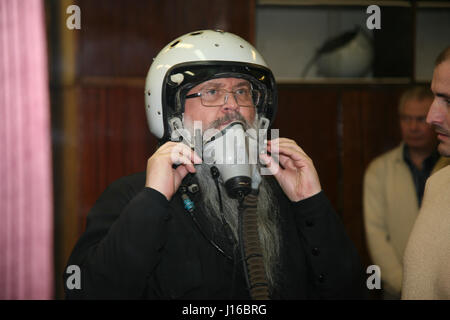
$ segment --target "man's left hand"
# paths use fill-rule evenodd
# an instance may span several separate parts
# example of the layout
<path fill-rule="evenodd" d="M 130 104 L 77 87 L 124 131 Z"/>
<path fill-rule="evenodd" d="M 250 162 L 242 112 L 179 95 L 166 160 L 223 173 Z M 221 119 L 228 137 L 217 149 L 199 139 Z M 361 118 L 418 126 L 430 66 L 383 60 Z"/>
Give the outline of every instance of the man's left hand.
<path fill-rule="evenodd" d="M 289 199 L 294 202 L 300 201 L 310 197 L 320 192 L 321 187 L 318 175 L 312 161 L 301 148 L 297 145 L 295 141 L 285 138 L 278 138 L 267 142 L 267 151 L 271 153 L 276 150 L 276 144 L 278 144 L 279 164 L 269 154 L 261 154 L 260 157 L 263 163 L 265 163 L 270 171 L 275 177 L 284 192 Z"/>

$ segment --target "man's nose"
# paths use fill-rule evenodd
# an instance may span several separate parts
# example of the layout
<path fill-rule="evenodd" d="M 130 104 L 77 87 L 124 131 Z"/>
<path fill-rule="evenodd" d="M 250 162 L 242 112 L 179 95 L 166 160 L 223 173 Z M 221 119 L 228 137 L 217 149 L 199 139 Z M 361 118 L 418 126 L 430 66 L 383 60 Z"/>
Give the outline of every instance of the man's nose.
<path fill-rule="evenodd" d="M 225 103 L 223 107 L 223 110 L 224 112 L 235 111 L 239 110 L 239 106 L 233 93 L 227 93 L 226 97 L 225 98 Z"/>
<path fill-rule="evenodd" d="M 426 122 L 431 125 L 441 123 L 442 119 L 437 99 L 435 98 L 429 110 L 427 115 Z"/>

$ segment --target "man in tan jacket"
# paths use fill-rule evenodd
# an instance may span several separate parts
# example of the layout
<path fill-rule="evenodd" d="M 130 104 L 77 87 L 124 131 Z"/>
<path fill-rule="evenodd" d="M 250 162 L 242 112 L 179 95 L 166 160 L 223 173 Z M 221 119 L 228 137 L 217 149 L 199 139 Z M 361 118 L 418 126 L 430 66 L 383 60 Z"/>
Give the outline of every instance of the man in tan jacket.
<path fill-rule="evenodd" d="M 423 204 L 411 234 L 404 257 L 404 277 L 402 295 L 402 299 L 450 299 L 450 166 L 446 166 L 431 176 L 427 181 Z M 427 123 L 431 124 L 435 130 L 439 141 L 438 150 L 444 157 L 450 157 L 450 46 L 437 57 L 431 87 L 434 94 L 434 99 L 427 117 Z"/>
<path fill-rule="evenodd" d="M 367 239 L 372 262 L 380 267 L 383 291 L 383 298 L 388 299 L 400 299 L 402 279 L 402 260 L 407 241 L 418 214 L 422 199 L 426 180 L 433 170 L 437 170 L 442 166 L 436 147 L 437 143 L 436 136 L 430 125 L 425 122 L 426 116 L 433 100 L 433 94 L 427 87 L 415 87 L 404 92 L 399 103 L 399 113 L 402 142 L 399 146 L 380 156 L 371 162 L 365 174 L 363 199 L 364 207 L 364 217 Z"/>

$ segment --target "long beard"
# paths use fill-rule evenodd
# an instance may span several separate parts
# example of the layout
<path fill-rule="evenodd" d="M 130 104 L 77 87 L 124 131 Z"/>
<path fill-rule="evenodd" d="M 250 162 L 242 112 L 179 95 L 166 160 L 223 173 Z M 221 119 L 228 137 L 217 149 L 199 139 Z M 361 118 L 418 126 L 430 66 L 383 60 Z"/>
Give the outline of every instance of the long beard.
<path fill-rule="evenodd" d="M 267 180 L 263 178 L 259 187 L 258 203 L 257 207 L 258 221 L 258 229 L 261 246 L 263 252 L 264 266 L 271 291 L 273 291 L 277 284 L 277 275 L 279 270 L 280 236 L 278 220 L 279 212 L 277 201 Z M 223 218 L 229 226 L 234 237 L 235 246 L 238 246 L 238 200 L 229 197 L 222 182 L 219 185 L 222 203 L 223 212 L 221 212 L 219 195 L 214 180 L 211 175 L 210 170 L 211 167 L 207 164 L 196 165 L 196 174 L 202 193 L 202 204 L 205 214 L 213 227 L 215 232 L 223 232 Z M 248 123 L 244 117 L 238 112 L 229 112 L 223 117 L 218 119 L 207 125 L 207 129 L 213 128 L 217 129 L 224 123 L 228 121 L 238 120 L 244 123 L 244 130 L 251 129 L 258 130 L 258 115 L 256 115 L 253 123 Z M 193 134 L 192 122 L 185 118 L 185 128 Z"/>
<path fill-rule="evenodd" d="M 260 185 L 257 208 L 258 220 L 258 230 L 260 239 L 267 279 L 270 287 L 273 291 L 276 285 L 279 262 L 280 239 L 280 235 L 278 227 L 278 209 L 277 202 L 267 181 L 263 179 Z M 205 214 L 209 220 L 216 232 L 223 232 L 222 216 L 229 226 L 233 234 L 236 247 L 238 244 L 238 200 L 229 197 L 222 183 L 219 183 L 220 192 L 222 200 L 223 212 L 221 214 L 219 195 L 213 179 L 210 172 L 210 166 L 205 164 L 196 167 L 197 171 L 196 175 L 202 192 L 202 204 Z"/>

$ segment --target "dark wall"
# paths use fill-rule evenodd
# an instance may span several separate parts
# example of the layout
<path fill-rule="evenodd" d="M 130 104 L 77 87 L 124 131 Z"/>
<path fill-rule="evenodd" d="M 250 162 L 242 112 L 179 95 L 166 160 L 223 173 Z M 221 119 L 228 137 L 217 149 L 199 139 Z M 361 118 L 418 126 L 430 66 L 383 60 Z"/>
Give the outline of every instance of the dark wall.
<path fill-rule="evenodd" d="M 221 29 L 236 33 L 251 41 L 254 37 L 253 15 L 255 5 L 254 1 L 225 0 L 155 0 L 151 1 L 145 0 L 121 1 L 98 0 L 94 1 L 86 0 L 78 0 L 79 5 L 82 11 L 82 27 L 80 31 L 78 61 L 79 77 L 95 76 L 112 77 L 145 77 L 154 56 L 169 42 L 179 36 L 194 30 L 207 29 Z"/>
<path fill-rule="evenodd" d="M 364 171 L 370 161 L 376 156 L 398 144 L 400 140 L 397 111 L 397 101 L 404 88 L 400 86 L 330 85 L 279 85 L 279 110 L 274 126 L 280 129 L 280 136 L 284 136 L 295 140 L 312 159 L 318 172 L 322 187 L 342 219 L 349 235 L 357 247 L 365 264 L 369 266 L 370 260 L 366 247 L 362 211 L 362 186 Z"/>

